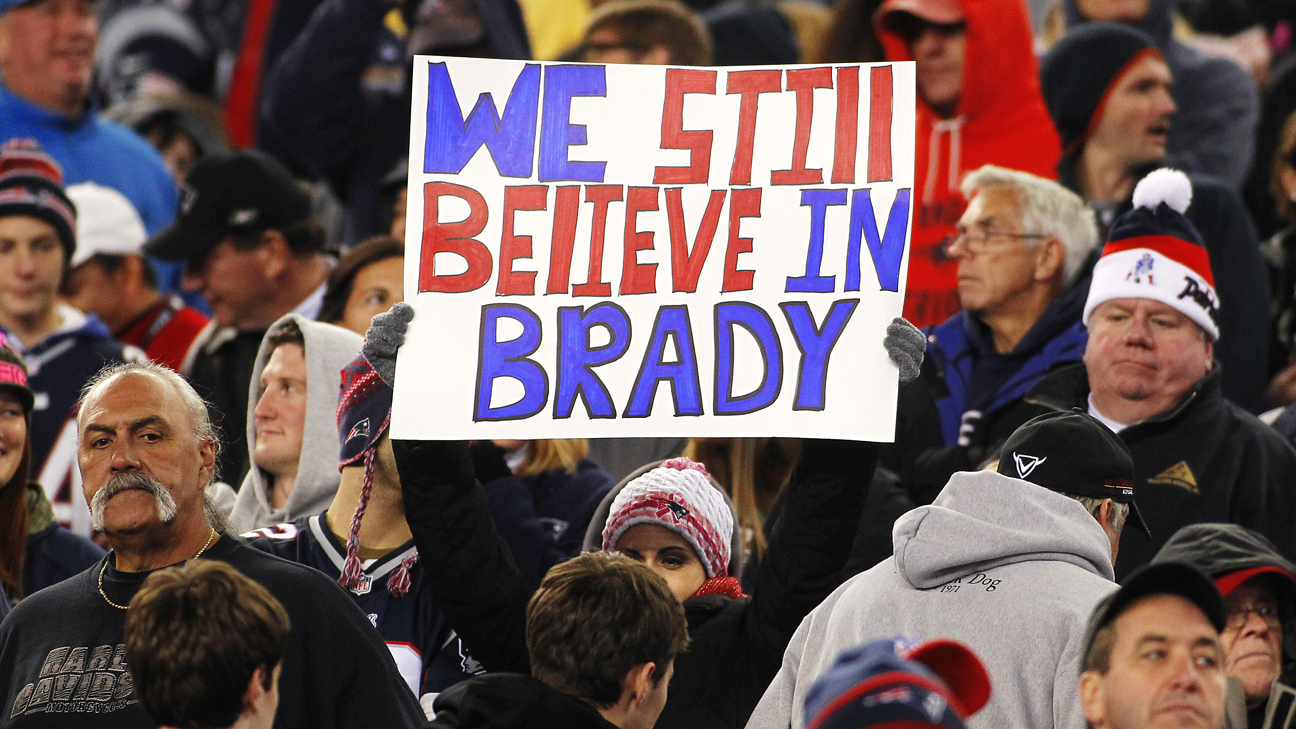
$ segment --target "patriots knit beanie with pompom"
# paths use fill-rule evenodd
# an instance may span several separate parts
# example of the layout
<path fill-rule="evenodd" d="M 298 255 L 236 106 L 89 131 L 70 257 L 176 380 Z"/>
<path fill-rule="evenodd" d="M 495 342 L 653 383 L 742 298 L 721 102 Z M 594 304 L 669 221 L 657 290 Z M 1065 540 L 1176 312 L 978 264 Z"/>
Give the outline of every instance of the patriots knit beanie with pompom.
<path fill-rule="evenodd" d="M 1219 305 L 1208 254 L 1197 230 L 1184 214 L 1192 200 L 1192 184 L 1182 171 L 1163 168 L 1152 172 L 1137 184 L 1133 197 L 1134 208 L 1117 219 L 1111 226 L 1100 260 L 1096 263 L 1082 319 L 1086 327 L 1094 310 L 1105 301 L 1121 298 L 1142 298 L 1155 300 L 1175 308 L 1201 327 L 1214 342 L 1220 334 L 1217 322 Z"/>
<path fill-rule="evenodd" d="M 731 554 L 730 546 L 734 525 L 733 515 L 721 492 L 713 486 L 703 464 L 681 457 L 666 461 L 627 484 L 613 500 L 603 534 L 602 550 L 615 551 L 618 542 L 628 528 L 640 524 L 655 524 L 679 533 L 695 550 L 705 569 L 708 578 L 726 577 Z"/>

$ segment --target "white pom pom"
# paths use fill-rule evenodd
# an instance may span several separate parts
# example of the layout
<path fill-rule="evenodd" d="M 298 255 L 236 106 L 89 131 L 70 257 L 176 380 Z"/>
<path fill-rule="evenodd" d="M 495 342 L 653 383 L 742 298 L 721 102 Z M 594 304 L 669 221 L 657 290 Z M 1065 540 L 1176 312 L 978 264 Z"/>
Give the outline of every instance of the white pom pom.
<path fill-rule="evenodd" d="M 1192 186 L 1186 174 L 1178 170 L 1167 168 L 1160 168 L 1150 173 L 1136 185 L 1133 195 L 1133 203 L 1135 207 L 1145 207 L 1153 210 L 1161 201 L 1181 213 L 1185 213 L 1192 199 Z"/>

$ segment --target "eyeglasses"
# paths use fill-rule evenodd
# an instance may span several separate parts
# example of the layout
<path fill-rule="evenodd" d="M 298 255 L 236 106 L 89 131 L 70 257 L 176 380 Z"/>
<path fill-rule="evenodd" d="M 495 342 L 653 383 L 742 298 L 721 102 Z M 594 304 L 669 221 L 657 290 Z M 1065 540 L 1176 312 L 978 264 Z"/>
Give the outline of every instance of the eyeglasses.
<path fill-rule="evenodd" d="M 1236 630 L 1244 626 L 1248 621 L 1251 614 L 1258 616 L 1268 625 L 1275 628 L 1280 626 L 1284 618 L 1292 614 L 1292 606 L 1284 602 L 1264 602 L 1266 603 L 1253 604 L 1229 603 L 1227 607 L 1227 615 L 1226 628 Z"/>
<path fill-rule="evenodd" d="M 974 254 L 984 253 L 995 245 L 990 241 L 995 239 L 1008 240 L 1046 240 L 1053 236 L 1041 234 L 1020 234 L 989 230 L 977 230 L 975 231 L 966 231 L 953 235 L 946 236 L 940 243 L 940 247 L 947 257 L 953 257 L 951 252 L 955 245 L 961 244 L 970 252 Z"/>

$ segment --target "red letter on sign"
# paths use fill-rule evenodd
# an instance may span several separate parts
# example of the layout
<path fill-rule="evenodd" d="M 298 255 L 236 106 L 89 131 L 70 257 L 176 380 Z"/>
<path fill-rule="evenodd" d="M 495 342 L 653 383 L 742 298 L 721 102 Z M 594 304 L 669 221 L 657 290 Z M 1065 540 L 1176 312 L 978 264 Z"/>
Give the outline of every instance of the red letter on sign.
<path fill-rule="evenodd" d="M 435 182 L 424 185 L 424 224 L 420 261 L 419 292 L 465 293 L 479 288 L 489 280 L 492 267 L 492 257 L 487 247 L 472 237 L 481 233 L 488 219 L 488 206 L 480 193 L 468 187 L 440 182 Z M 445 195 L 455 196 L 468 203 L 470 212 L 465 220 L 452 223 L 439 223 L 439 198 Z M 436 253 L 452 252 L 465 259 L 469 267 L 464 273 L 452 275 L 437 275 L 434 268 Z"/>
<path fill-rule="evenodd" d="M 796 118 L 792 165 L 791 169 L 772 171 L 771 184 L 788 185 L 822 184 L 822 168 L 806 169 L 806 164 L 813 114 L 813 94 L 815 88 L 833 88 L 832 69 L 829 67 L 819 68 L 788 70 L 787 75 L 787 88 L 796 92 L 797 114 Z"/>
<path fill-rule="evenodd" d="M 586 186 L 586 202 L 594 202 L 594 210 L 591 227 L 590 251 L 587 283 L 572 286 L 572 296 L 611 296 L 610 283 L 602 281 L 602 266 L 607 212 L 610 202 L 622 200 L 622 187 L 617 185 Z"/>
<path fill-rule="evenodd" d="M 750 185 L 755 129 L 758 107 L 759 93 L 781 92 L 781 71 L 773 70 L 750 70 L 731 72 L 727 75 L 727 94 L 741 93 L 737 142 L 731 172 L 730 185 Z"/>
<path fill-rule="evenodd" d="M 567 292 L 570 279 L 570 270 L 580 203 L 580 186 L 561 186 L 556 188 L 555 205 L 551 243 L 550 266 L 546 294 L 562 294 Z"/>
<path fill-rule="evenodd" d="M 754 270 L 741 270 L 737 268 L 739 254 L 752 251 L 752 238 L 740 238 L 741 219 L 760 216 L 761 188 L 732 190 L 730 198 L 729 225 L 729 237 L 726 251 L 722 292 L 751 290 L 753 286 Z"/>
<path fill-rule="evenodd" d="M 709 176 L 713 132 L 709 130 L 686 131 L 682 129 L 684 95 L 690 93 L 715 94 L 716 71 L 673 68 L 666 70 L 665 95 L 662 120 L 661 149 L 691 149 L 690 167 L 671 167 L 659 166 L 655 168 L 654 184 L 676 184 L 707 183 Z"/>
<path fill-rule="evenodd" d="M 547 208 L 548 187 L 544 185 L 506 186 L 504 198 L 497 295 L 534 295 L 536 272 L 514 272 L 512 263 L 518 258 L 532 258 L 532 238 L 528 235 L 514 235 L 515 212 L 519 210 L 539 211 Z"/>
<path fill-rule="evenodd" d="M 658 210 L 658 187 L 630 187 L 627 197 L 625 219 L 622 276 L 619 295 L 651 293 L 655 293 L 655 280 L 656 264 L 639 264 L 637 260 L 637 252 L 641 250 L 651 250 L 654 246 L 654 233 L 650 231 L 641 232 L 637 230 L 637 216 L 640 212 Z"/>
<path fill-rule="evenodd" d="M 893 79 L 891 66 L 871 68 L 870 91 L 871 99 L 870 110 L 868 178 L 869 182 L 888 181 L 892 179 L 891 134 L 893 107 Z"/>
<path fill-rule="evenodd" d="M 696 292 L 698 279 L 712 243 L 717 227 L 726 192 L 722 189 L 712 191 L 690 253 L 682 205 L 681 188 L 668 188 L 665 192 L 671 247 L 672 276 L 673 292 Z"/>
<path fill-rule="evenodd" d="M 857 152 L 858 118 L 859 68 L 855 66 L 839 68 L 837 72 L 837 107 L 835 149 L 832 182 L 850 184 L 855 183 L 855 161 Z"/>

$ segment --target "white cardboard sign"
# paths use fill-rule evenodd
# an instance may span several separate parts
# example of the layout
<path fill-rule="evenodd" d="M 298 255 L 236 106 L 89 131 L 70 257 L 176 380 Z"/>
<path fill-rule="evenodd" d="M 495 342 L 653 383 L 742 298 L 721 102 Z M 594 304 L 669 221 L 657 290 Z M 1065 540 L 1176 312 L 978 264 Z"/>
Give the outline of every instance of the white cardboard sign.
<path fill-rule="evenodd" d="M 887 441 L 893 439 L 897 373 L 881 345 L 887 323 L 902 310 L 912 205 L 915 90 L 913 64 L 706 68 L 569 64 L 417 56 L 414 68 L 404 291 L 417 312 L 399 356 L 392 428 L 397 437 L 433 439 L 690 436 L 795 436 Z"/>

